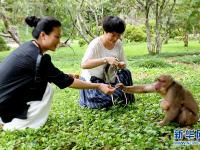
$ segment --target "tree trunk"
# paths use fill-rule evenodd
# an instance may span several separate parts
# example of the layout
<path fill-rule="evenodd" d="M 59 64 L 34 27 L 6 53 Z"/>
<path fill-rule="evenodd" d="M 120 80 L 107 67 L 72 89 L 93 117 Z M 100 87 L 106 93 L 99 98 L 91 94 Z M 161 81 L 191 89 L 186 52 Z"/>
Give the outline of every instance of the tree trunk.
<path fill-rule="evenodd" d="M 96 11 L 95 6 L 94 8 L 95 4 L 94 6 L 91 0 L 90 1 L 90 7 L 89 7 L 95 18 L 96 28 L 95 32 L 96 30 L 95 34 L 97 34 L 94 36 L 98 36 L 99 34 L 99 27 L 98 29 L 99 24 L 98 17 L 98 13 Z M 101 17 L 103 17 L 102 15 Z M 101 3 L 101 2 L 100 1 L 100 3 Z M 101 5 L 100 4 L 100 6 L 101 6 Z M 92 6 L 93 6 L 93 7 L 92 8 Z"/>
<path fill-rule="evenodd" d="M 200 44 L 200 32 L 198 38 Z"/>
<path fill-rule="evenodd" d="M 73 26 L 78 32 L 83 39 L 89 44 L 89 39 L 88 41 L 87 37 L 84 37 L 86 36 L 82 33 L 81 29 L 78 29 L 80 28 L 76 25 L 79 23 L 75 23 L 78 21 L 77 19 L 77 15 L 75 20 L 74 18 L 73 20 L 73 17 L 71 12 L 67 7 L 67 10 L 70 16 Z M 70 39 L 65 40 L 67 41 Z M 77 21 L 76 21 L 76 20 L 77 20 Z"/>
<path fill-rule="evenodd" d="M 185 32 L 184 35 L 183 39 L 184 45 L 184 47 L 188 47 L 188 41 L 189 37 L 187 32 Z"/>
<path fill-rule="evenodd" d="M 149 20 L 147 20 L 149 18 L 146 18 L 146 28 L 147 40 L 147 47 L 149 54 L 152 54 L 153 53 L 152 50 L 151 35 L 150 30 Z"/>
<path fill-rule="evenodd" d="M 157 1 L 156 6 L 156 11 L 155 9 L 156 13 L 155 11 L 156 18 L 155 31 L 156 35 L 155 40 L 155 54 L 159 54 L 161 50 L 161 46 L 162 46 L 160 34 L 161 26 L 160 28 L 161 24 L 161 17 L 162 11 L 161 7 L 159 12 L 159 5 Z"/>
<path fill-rule="evenodd" d="M 155 54 L 159 54 L 161 50 L 162 45 L 160 37 L 160 33 L 157 33 L 156 37 L 155 46 L 156 44 L 155 49 Z"/>
<path fill-rule="evenodd" d="M 145 18 L 146 16 L 145 20 L 146 18 L 145 23 L 146 27 L 147 41 L 147 48 L 148 52 L 150 55 L 154 54 L 153 49 L 151 38 L 150 26 L 149 21 L 149 11 L 150 7 L 148 1 L 149 0 L 146 1 L 145 12 Z"/>
<path fill-rule="evenodd" d="M 89 44 L 89 40 L 87 36 L 84 32 L 81 24 L 80 23 L 80 19 L 77 14 L 77 25 L 80 27 L 78 29 L 79 33 L 85 41 Z"/>
<path fill-rule="evenodd" d="M 173 0 L 173 3 L 171 8 L 168 14 L 166 25 L 166 29 L 164 34 L 163 35 L 164 44 L 168 44 L 169 39 L 169 35 L 171 31 L 170 26 L 170 24 L 172 16 L 173 11 L 176 4 L 176 0 Z"/>

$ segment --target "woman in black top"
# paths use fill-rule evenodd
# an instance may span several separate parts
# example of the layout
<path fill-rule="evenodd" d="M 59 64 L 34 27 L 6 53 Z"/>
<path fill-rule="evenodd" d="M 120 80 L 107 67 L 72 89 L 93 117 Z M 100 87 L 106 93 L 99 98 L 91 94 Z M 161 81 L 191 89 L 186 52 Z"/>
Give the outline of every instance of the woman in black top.
<path fill-rule="evenodd" d="M 51 104 L 52 94 L 52 90 L 49 83 L 53 83 L 61 89 L 68 87 L 80 89 L 99 89 L 104 93 L 109 94 L 113 93 L 115 89 L 110 87 L 105 84 L 93 83 L 89 83 L 76 79 L 69 75 L 65 74 L 53 65 L 51 61 L 51 57 L 47 54 L 44 53 L 48 50 L 55 51 L 56 48 L 60 41 L 61 27 L 61 23 L 53 17 L 38 18 L 34 16 L 26 17 L 25 21 L 30 27 L 34 27 L 32 34 L 34 40 L 27 42 L 23 44 L 10 54 L 0 65 L 0 121 L 3 125 L 3 129 L 23 129 L 27 127 L 34 128 L 38 128 L 45 124 L 48 116 Z"/>

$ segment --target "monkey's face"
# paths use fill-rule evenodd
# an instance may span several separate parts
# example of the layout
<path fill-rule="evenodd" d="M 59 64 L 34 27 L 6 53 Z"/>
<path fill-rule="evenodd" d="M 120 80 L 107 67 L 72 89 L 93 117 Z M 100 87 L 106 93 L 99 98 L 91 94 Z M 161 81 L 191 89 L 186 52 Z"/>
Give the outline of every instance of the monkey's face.
<path fill-rule="evenodd" d="M 156 78 L 155 82 L 156 80 L 155 88 L 156 90 L 162 92 L 162 93 L 166 93 L 166 92 L 168 88 L 172 83 L 173 82 L 173 78 L 169 75 L 163 75 L 159 76 L 158 78 Z"/>

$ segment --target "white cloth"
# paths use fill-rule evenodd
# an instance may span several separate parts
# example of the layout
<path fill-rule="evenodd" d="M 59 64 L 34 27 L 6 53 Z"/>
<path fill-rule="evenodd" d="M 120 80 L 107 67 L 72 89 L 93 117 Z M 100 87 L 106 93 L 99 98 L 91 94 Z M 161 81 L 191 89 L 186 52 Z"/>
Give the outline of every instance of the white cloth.
<path fill-rule="evenodd" d="M 105 48 L 102 41 L 100 37 L 96 37 L 98 38 L 93 39 L 90 43 L 85 53 L 83 58 L 82 59 L 82 63 L 89 59 L 95 59 L 107 57 L 115 57 L 120 61 L 124 61 L 126 63 L 125 59 L 124 52 L 122 45 L 122 43 L 119 39 L 115 44 L 115 45 L 113 49 L 109 50 Z M 91 69 L 83 69 L 81 75 L 81 77 L 85 78 L 86 81 L 90 82 L 90 80 L 91 76 L 95 76 L 101 79 L 104 79 L 104 69 L 106 65 L 105 64 Z M 114 73 L 113 74 L 114 76 Z"/>
<path fill-rule="evenodd" d="M 1 117 L 0 119 L 0 123 L 3 124 L 3 130 L 19 130 L 27 128 L 35 128 L 35 129 L 39 128 L 45 124 L 49 115 L 50 110 L 51 106 L 51 103 L 53 95 L 53 90 L 50 84 L 51 83 L 48 83 L 46 88 L 45 92 L 41 101 L 33 101 L 26 103 L 30 105 L 30 106 L 27 113 L 27 119 L 22 119 L 14 118 L 11 122 L 5 123 L 2 122 Z"/>

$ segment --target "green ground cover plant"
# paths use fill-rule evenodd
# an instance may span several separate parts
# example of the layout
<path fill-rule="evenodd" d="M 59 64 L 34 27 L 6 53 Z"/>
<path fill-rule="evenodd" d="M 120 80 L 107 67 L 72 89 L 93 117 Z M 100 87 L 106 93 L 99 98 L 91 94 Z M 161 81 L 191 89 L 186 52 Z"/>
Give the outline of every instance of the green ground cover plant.
<path fill-rule="evenodd" d="M 193 149 L 194 145 L 184 146 L 177 146 L 173 144 L 174 138 L 174 129 L 182 129 L 175 122 L 161 128 L 157 123 L 163 118 L 163 113 L 158 105 L 161 97 L 157 94 L 152 93 L 146 94 L 135 94 L 136 99 L 134 103 L 126 107 L 120 106 L 114 106 L 109 109 L 93 110 L 80 107 L 78 103 L 79 95 L 79 91 L 69 88 L 62 90 L 53 85 L 54 91 L 54 95 L 51 112 L 47 122 L 45 126 L 37 130 L 29 129 L 22 131 L 6 132 L 0 129 L 0 149 L 15 149 L 19 150 L 40 149 L 52 150 L 56 149 L 60 150 L 77 149 L 92 149 L 97 150 L 109 148 L 116 150 L 149 149 Z M 125 44 L 125 47 L 124 47 L 128 62 L 128 67 L 132 73 L 134 84 L 152 83 L 155 78 L 161 74 L 171 74 L 176 80 L 180 82 L 191 91 L 199 104 L 200 90 L 200 67 L 199 63 L 200 53 L 200 44 L 192 41 L 188 49 L 183 49 L 182 42 L 170 41 L 168 45 L 164 45 L 162 53 L 157 56 L 147 56 L 146 43 Z M 67 73 L 80 73 L 80 63 L 86 47 L 79 47 L 78 44 L 72 44 L 74 51 L 69 48 L 60 48 L 54 53 L 50 52 L 53 61 L 56 66 Z M 0 52 L 0 63 L 8 54 L 12 51 L 6 51 L 4 52 Z M 200 123 L 198 123 L 191 128 L 195 130 L 200 129 Z"/>

